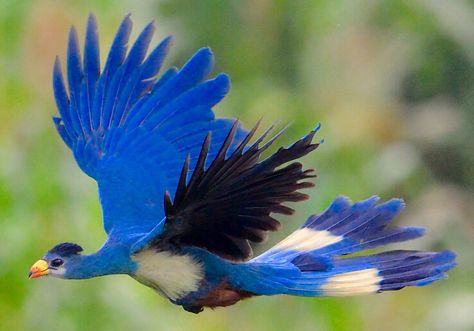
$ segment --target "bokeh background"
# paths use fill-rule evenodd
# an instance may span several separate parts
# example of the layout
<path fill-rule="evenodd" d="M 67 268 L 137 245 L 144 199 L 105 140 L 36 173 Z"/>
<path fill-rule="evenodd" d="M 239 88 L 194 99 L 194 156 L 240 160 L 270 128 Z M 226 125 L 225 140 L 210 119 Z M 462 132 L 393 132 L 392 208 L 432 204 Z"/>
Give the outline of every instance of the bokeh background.
<path fill-rule="evenodd" d="M 173 0 L 151 1 L 113 0 L 98 1 L 0 0 L 0 330 L 372 330 L 474 330 L 474 2 L 433 0 L 379 1 L 205 0 L 195 1 Z M 337 299 L 309 299 L 283 296 L 252 299 L 227 308 L 195 315 L 186 313 L 124 275 L 84 281 L 63 281 L 55 279 L 27 280 L 27 273 L 31 264 L 58 241 L 79 242 L 89 253 L 98 248 L 105 238 L 100 221 L 100 210 L 94 182 L 81 173 L 55 131 L 50 117 L 56 112 L 52 96 L 51 70 L 55 54 L 64 57 L 68 27 L 75 24 L 82 36 L 88 12 L 97 14 L 100 27 L 103 57 L 122 18 L 130 11 L 135 24 L 134 35 L 150 20 L 157 19 L 158 39 L 173 33 L 176 43 L 166 64 L 181 66 L 190 55 L 201 46 L 210 46 L 216 54 L 216 72 L 225 71 L 234 79 L 231 94 L 215 109 L 219 116 L 239 117 L 249 127 L 263 115 L 264 123 L 293 121 L 293 125 L 281 142 L 286 144 L 302 135 L 320 121 L 323 125 L 320 135 L 326 142 L 318 151 L 305 158 L 305 163 L 317 169 L 319 176 L 310 200 L 297 206 L 297 215 L 283 220 L 284 230 L 272 236 L 265 249 L 301 224 L 309 214 L 319 212 L 337 195 L 344 194 L 355 200 L 378 194 L 385 199 L 395 196 L 407 199 L 407 209 L 397 222 L 428 227 L 426 238 L 407 244 L 411 248 L 439 250 L 449 248 L 457 251 L 459 266 L 451 272 L 449 280 L 423 288 L 410 288 L 399 292 L 366 297 Z"/>

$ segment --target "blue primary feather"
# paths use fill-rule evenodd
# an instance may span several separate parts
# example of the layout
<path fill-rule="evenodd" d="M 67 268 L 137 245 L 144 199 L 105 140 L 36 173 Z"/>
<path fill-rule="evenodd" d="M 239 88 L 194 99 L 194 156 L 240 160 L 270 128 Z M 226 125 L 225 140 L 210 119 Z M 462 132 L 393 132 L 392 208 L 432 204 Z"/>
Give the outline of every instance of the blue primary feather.
<path fill-rule="evenodd" d="M 215 78 L 205 82 L 189 90 L 173 100 L 161 108 L 160 112 L 156 112 L 152 115 L 149 115 L 147 120 L 143 124 L 148 130 L 155 130 L 168 121 L 169 121 L 169 125 L 174 125 L 174 115 L 177 113 L 186 113 L 187 110 L 196 107 L 202 107 L 211 108 L 221 100 L 227 93 L 229 89 L 230 83 L 229 77 L 224 74 L 220 74 Z M 193 124 L 198 124 L 194 122 Z"/>
<path fill-rule="evenodd" d="M 209 48 L 204 48 L 195 53 L 189 61 L 184 65 L 182 69 L 173 75 L 173 68 L 168 75 L 171 77 L 166 77 L 166 81 L 158 81 L 159 88 L 154 88 L 153 92 L 140 108 L 135 111 L 135 114 L 131 115 L 127 126 L 132 127 L 140 125 L 153 113 L 155 123 L 158 122 L 169 114 L 170 110 L 157 112 L 157 110 L 163 107 L 172 100 L 189 89 L 196 86 L 209 74 L 212 69 L 213 63 L 213 55 Z"/>
<path fill-rule="evenodd" d="M 93 126 L 95 130 L 103 129 L 105 123 L 109 123 L 109 113 L 105 114 L 104 104 L 105 102 L 107 93 L 110 93 L 110 88 L 111 82 L 117 70 L 123 62 L 126 56 L 128 40 L 132 29 L 132 23 L 130 19 L 130 14 L 123 21 L 120 26 L 112 44 L 111 49 L 107 58 L 103 73 L 101 74 L 94 98 L 93 109 L 92 111 L 93 115 Z"/>
<path fill-rule="evenodd" d="M 80 107 L 79 101 L 81 84 L 83 77 L 77 33 L 74 27 L 72 27 L 69 34 L 69 39 L 67 53 L 67 72 L 69 91 L 70 104 L 69 107 L 69 115 L 71 119 L 71 127 L 75 132 L 76 137 L 82 136 L 83 132 L 80 115 L 79 113 Z"/>
<path fill-rule="evenodd" d="M 65 144 L 70 148 L 72 147 L 73 141 L 71 136 L 69 132 L 67 132 L 66 127 L 62 121 L 62 119 L 58 117 L 53 116 L 53 121 L 57 130 Z"/>
<path fill-rule="evenodd" d="M 147 24 L 127 54 L 127 47 L 132 26 L 129 14 L 122 22 L 115 36 L 102 73 L 100 67 L 98 37 L 96 19 L 92 14 L 88 19 L 83 58 L 81 54 L 75 27 L 70 30 L 67 57 L 67 69 L 68 89 L 66 89 L 59 60 L 55 62 L 53 73 L 53 86 L 60 117 L 53 118 L 55 125 L 65 144 L 71 149 L 81 169 L 98 182 L 106 232 L 134 239 L 143 236 L 156 227 L 163 217 L 163 195 L 166 190 L 174 193 L 182 164 L 188 153 L 194 160 L 198 156 L 201 142 L 209 131 L 213 134 L 209 163 L 217 152 L 231 126 L 227 120 L 215 119 L 212 109 L 228 92 L 230 82 L 228 76 L 221 74 L 210 80 L 205 80 L 213 68 L 213 55 L 209 48 L 200 49 L 180 70 L 173 68 L 167 69 L 161 78 L 156 76 L 160 69 L 171 44 L 171 37 L 167 37 L 146 56 L 155 28 L 154 23 Z M 247 132 L 239 125 L 231 150 L 243 139 Z M 188 172 L 193 172 L 193 162 Z"/>
<path fill-rule="evenodd" d="M 61 69 L 61 65 L 60 61 L 58 57 L 56 57 L 54 65 L 53 73 L 53 77 L 54 95 L 58 109 L 61 117 L 54 117 L 53 119 L 56 126 L 62 138 L 69 147 L 71 148 L 72 138 L 77 136 L 72 127 L 71 118 L 69 111 L 69 106 L 70 102 L 64 82 L 63 75 Z"/>
<path fill-rule="evenodd" d="M 178 69 L 175 67 L 170 67 L 163 73 L 161 77 L 157 80 L 153 86 L 153 90 L 157 90 L 170 80 L 174 78 L 178 73 Z"/>
<path fill-rule="evenodd" d="M 99 43 L 97 31 L 97 23 L 94 16 L 90 14 L 88 21 L 86 35 L 83 65 L 85 74 L 85 79 L 82 93 L 85 100 L 81 100 L 81 105 L 85 109 L 81 112 L 83 115 L 83 126 L 89 134 L 93 128 L 92 125 L 92 112 L 93 108 L 92 106 L 94 98 L 94 92 L 96 87 L 96 83 L 99 77 L 100 73 Z"/>
<path fill-rule="evenodd" d="M 123 71 L 121 79 L 122 85 L 116 88 L 122 91 L 117 100 L 113 102 L 112 117 L 110 120 L 110 126 L 113 127 L 118 126 L 121 122 L 129 109 L 129 105 L 135 101 L 139 97 L 141 90 L 137 88 L 141 81 L 147 79 L 147 76 L 143 77 L 142 72 L 146 72 L 145 68 L 150 72 L 150 76 L 154 76 L 155 70 L 153 67 L 139 67 L 144 59 L 155 29 L 154 23 L 152 22 L 145 27 L 133 45 L 123 65 Z"/>

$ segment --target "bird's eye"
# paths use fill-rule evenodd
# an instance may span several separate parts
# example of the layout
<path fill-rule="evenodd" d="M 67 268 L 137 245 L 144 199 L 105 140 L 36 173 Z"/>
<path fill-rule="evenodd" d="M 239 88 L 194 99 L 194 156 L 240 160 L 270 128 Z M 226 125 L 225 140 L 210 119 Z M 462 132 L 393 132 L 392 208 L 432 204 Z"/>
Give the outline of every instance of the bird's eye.
<path fill-rule="evenodd" d="M 56 258 L 58 259 L 54 259 L 51 263 L 52 268 L 53 267 L 57 267 L 61 266 L 64 262 L 62 259 Z"/>

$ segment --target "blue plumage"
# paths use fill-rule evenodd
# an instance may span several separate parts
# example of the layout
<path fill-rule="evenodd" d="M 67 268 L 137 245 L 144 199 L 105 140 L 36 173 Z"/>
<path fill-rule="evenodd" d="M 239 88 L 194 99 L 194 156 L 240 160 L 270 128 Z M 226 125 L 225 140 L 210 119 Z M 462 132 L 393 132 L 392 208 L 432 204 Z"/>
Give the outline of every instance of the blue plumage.
<path fill-rule="evenodd" d="M 230 78 L 222 73 L 208 79 L 215 62 L 210 48 L 199 49 L 181 69 L 171 68 L 158 75 L 173 40 L 168 36 L 148 53 L 155 26 L 153 22 L 147 25 L 128 51 L 132 23 L 129 14 L 122 22 L 114 39 L 104 67 L 100 66 L 99 43 L 96 19 L 92 14 L 88 19 L 83 57 L 80 50 L 76 29 L 70 30 L 67 55 L 67 89 L 58 58 L 53 67 L 53 87 L 59 114 L 53 121 L 60 136 L 72 152 L 80 168 L 97 181 L 103 213 L 103 224 L 109 238 L 99 251 L 90 255 L 82 255 L 80 246 L 69 243 L 57 245 L 32 267 L 30 277 L 50 276 L 79 279 L 111 274 L 127 274 L 189 311 L 198 312 L 204 307 L 228 306 L 250 296 L 282 294 L 305 296 L 334 296 L 373 293 L 399 289 L 408 286 L 422 286 L 443 278 L 454 265 L 455 255 L 451 252 L 391 251 L 372 255 L 352 257 L 346 255 L 389 244 L 413 239 L 423 235 L 423 228 L 397 227 L 389 223 L 405 208 L 402 200 L 394 199 L 378 204 L 378 196 L 354 204 L 344 197 L 338 197 L 321 215 L 313 215 L 296 231 L 262 255 L 251 259 L 252 250 L 249 242 L 262 242 L 269 231 L 276 231 L 281 227 L 274 214 L 291 214 L 295 211 L 284 204 L 289 201 L 296 202 L 308 198 L 299 190 L 312 187 L 313 169 L 306 169 L 296 160 L 318 148 L 319 144 L 312 142 L 320 126 L 286 148 L 281 148 L 267 158 L 261 156 L 286 129 L 267 139 L 272 127 L 254 139 L 258 126 L 246 131 L 237 120 L 216 118 L 212 109 L 230 90 Z"/>
<path fill-rule="evenodd" d="M 389 223 L 404 207 L 403 200 L 396 199 L 377 205 L 378 196 L 353 204 L 345 197 L 338 197 L 324 213 L 310 217 L 300 229 L 308 229 L 303 235 L 296 231 L 281 243 L 258 257 L 249 261 L 249 264 L 264 265 L 267 270 L 273 263 L 276 269 L 273 273 L 275 277 L 269 272 L 259 281 L 277 283 L 283 288 L 280 293 L 307 296 L 347 295 L 373 293 L 400 289 L 406 286 L 422 286 L 446 277 L 445 273 L 455 265 L 455 255 L 449 251 L 440 252 L 394 251 L 359 257 L 344 257 L 344 255 L 391 243 L 405 241 L 421 236 L 424 232 L 418 228 L 406 228 L 390 227 Z M 282 267 L 296 272 L 291 277 L 282 278 L 279 271 Z M 288 238 L 299 236 L 299 240 L 288 241 Z M 306 241 L 309 245 L 300 245 Z M 297 274 L 296 269 L 302 272 Z"/>
<path fill-rule="evenodd" d="M 327 211 L 320 216 L 314 216 L 310 217 L 304 227 L 321 231 L 325 230 L 336 236 L 342 236 L 344 239 L 340 242 L 333 245 L 325 247 L 318 251 L 319 254 L 328 255 L 340 255 L 352 253 L 387 244 L 404 241 L 417 238 L 424 234 L 424 229 L 413 227 L 387 227 L 388 223 L 402 211 L 405 205 L 403 201 L 399 199 L 393 199 L 384 203 L 375 206 L 380 197 L 375 196 L 352 205 L 346 197 L 337 198 L 332 204 Z"/>
<path fill-rule="evenodd" d="M 219 147 L 232 124 L 225 120 L 215 119 L 211 108 L 223 98 L 228 91 L 230 83 L 228 76 L 222 74 L 208 81 L 203 81 L 213 68 L 213 56 L 208 48 L 200 49 L 176 74 L 171 70 L 159 81 L 156 76 L 169 49 L 171 38 L 166 38 L 146 57 L 148 47 L 155 29 L 153 22 L 146 26 L 126 55 L 127 46 L 132 24 L 129 15 L 124 19 L 113 42 L 104 70 L 100 75 L 97 27 L 94 16 L 90 16 L 87 27 L 84 60 L 82 66 L 76 31 L 72 27 L 69 39 L 68 54 L 68 94 L 63 81 L 59 60 L 55 65 L 53 73 L 54 92 L 61 119 L 55 119 L 57 129 L 64 141 L 72 150 L 81 169 L 97 181 L 104 209 L 104 224 L 108 234 L 114 229 L 119 232 L 128 227 L 138 228 L 144 234 L 156 226 L 156 220 L 163 218 L 162 197 L 166 189 L 173 192 L 183 160 L 189 153 L 193 161 L 197 156 L 201 143 L 208 132 L 214 133 L 210 156 Z M 241 140 L 246 131 L 239 126 L 238 133 L 235 138 L 235 144 Z M 135 209 L 117 201 L 128 201 L 129 205 L 141 206 Z M 147 201 L 147 208 L 142 208 L 143 201 Z"/>

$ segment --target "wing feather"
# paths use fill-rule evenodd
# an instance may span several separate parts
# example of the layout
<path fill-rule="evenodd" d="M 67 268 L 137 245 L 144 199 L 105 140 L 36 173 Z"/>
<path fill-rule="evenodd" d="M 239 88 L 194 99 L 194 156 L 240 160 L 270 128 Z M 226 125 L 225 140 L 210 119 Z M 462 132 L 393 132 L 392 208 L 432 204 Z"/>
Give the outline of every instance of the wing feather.
<path fill-rule="evenodd" d="M 265 240 L 268 232 L 277 230 L 281 224 L 269 214 L 273 213 L 292 214 L 294 210 L 281 204 L 290 201 L 302 201 L 308 196 L 297 191 L 314 185 L 306 179 L 314 177 L 311 169 L 303 170 L 302 165 L 296 162 L 285 164 L 305 155 L 317 148 L 319 144 L 312 141 L 318 127 L 288 148 L 282 148 L 266 159 L 260 160 L 262 153 L 282 134 L 283 130 L 260 146 L 270 130 L 266 130 L 252 145 L 247 144 L 256 133 L 256 125 L 232 152 L 228 151 L 238 127 L 236 122 L 221 144 L 219 150 L 208 167 L 206 167 L 212 135 L 208 134 L 202 143 L 200 153 L 191 177 L 188 181 L 187 175 L 190 161 L 189 157 L 185 160 L 174 199 L 166 192 L 164 199 L 166 220 L 164 232 L 151 244 L 160 245 L 167 241 L 184 246 L 195 246 L 203 248 L 230 260 L 238 261 L 248 259 L 252 252 L 249 242 L 261 242 Z"/>
<path fill-rule="evenodd" d="M 83 91 L 85 102 L 81 102 L 81 105 L 84 104 L 83 119 L 84 127 L 90 135 L 92 128 L 92 107 L 96 85 L 98 79 L 100 75 L 99 41 L 98 39 L 97 24 L 95 17 L 96 16 L 90 15 L 88 19 L 84 49 L 84 55 L 83 64 L 85 75 Z"/>
<path fill-rule="evenodd" d="M 228 76 L 222 74 L 211 80 L 206 80 L 213 67 L 213 55 L 209 48 L 200 49 L 180 70 L 173 68 L 167 69 L 161 77 L 157 77 L 172 41 L 168 36 L 147 54 L 155 28 L 154 23 L 147 24 L 127 53 L 132 24 L 129 14 L 122 22 L 112 43 L 104 68 L 101 72 L 97 23 L 93 14 L 88 20 L 84 48 L 84 56 L 81 55 L 76 29 L 72 27 L 69 34 L 67 57 L 67 89 L 64 81 L 59 58 L 55 62 L 53 72 L 54 93 L 59 113 L 53 120 L 58 132 L 67 146 L 71 149 L 80 168 L 98 182 L 100 198 L 103 210 L 104 226 L 107 233 L 119 233 L 125 237 L 136 238 L 157 226 L 164 216 L 163 197 L 167 189 L 173 197 L 179 182 L 183 160 L 189 155 L 186 177 L 194 171 L 201 147 L 195 140 L 201 141 L 210 131 L 214 137 L 208 147 L 208 160 L 212 162 L 212 155 L 216 155 L 231 125 L 228 120 L 216 119 L 212 109 L 228 92 L 230 83 Z M 233 150 L 248 133 L 239 125 L 228 150 Z"/>

